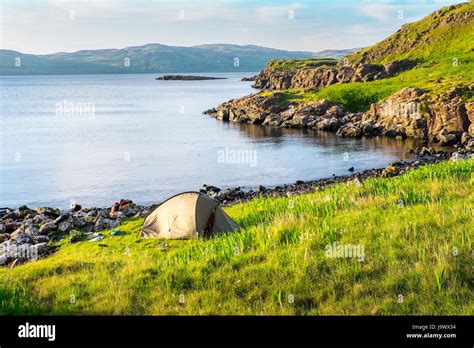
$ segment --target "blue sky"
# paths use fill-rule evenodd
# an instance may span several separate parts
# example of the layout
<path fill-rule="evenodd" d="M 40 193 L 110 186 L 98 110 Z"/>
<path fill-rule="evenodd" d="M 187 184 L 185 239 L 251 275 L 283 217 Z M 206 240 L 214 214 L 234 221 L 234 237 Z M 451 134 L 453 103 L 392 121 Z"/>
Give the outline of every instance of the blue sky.
<path fill-rule="evenodd" d="M 62 51 L 75 51 L 83 49 L 118 48 L 153 43 L 183 46 L 213 43 L 252 44 L 282 49 L 314 51 L 368 46 L 379 41 L 396 31 L 402 24 L 420 19 L 431 12 L 447 5 L 462 2 L 454 0 L 340 0 L 282 1 L 204 0 L 171 1 L 157 0 L 0 0 L 1 35 L 0 47 L 24 52 L 41 54 Z"/>

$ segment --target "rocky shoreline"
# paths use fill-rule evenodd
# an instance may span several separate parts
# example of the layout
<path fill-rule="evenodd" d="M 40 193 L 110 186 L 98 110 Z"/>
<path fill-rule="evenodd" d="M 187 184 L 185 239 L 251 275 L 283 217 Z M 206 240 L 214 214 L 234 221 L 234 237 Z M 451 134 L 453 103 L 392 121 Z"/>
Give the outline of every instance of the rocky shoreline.
<path fill-rule="evenodd" d="M 81 240 L 100 241 L 105 237 L 101 231 L 117 228 L 127 218 L 144 218 L 155 206 L 146 206 L 132 203 L 124 209 L 119 211 L 114 211 L 110 208 L 84 208 L 77 204 L 73 205 L 69 210 L 61 210 L 56 208 L 44 207 L 33 209 L 26 206 L 22 206 L 16 209 L 4 208 L 0 209 L 0 266 L 12 266 L 45 257 L 52 253 L 56 249 L 50 244 L 71 236 L 71 243 Z M 468 153 L 461 151 L 452 153 L 438 152 L 431 148 L 422 147 L 416 150 L 416 159 L 411 161 L 395 161 L 386 168 L 371 169 L 346 175 L 307 181 L 298 180 L 294 183 L 270 188 L 261 186 L 256 190 L 243 191 L 240 187 L 223 190 L 214 186 L 204 185 L 200 192 L 204 193 L 216 200 L 223 206 L 227 206 L 248 201 L 258 197 L 278 197 L 303 194 L 331 185 L 344 182 L 363 186 L 363 181 L 369 178 L 397 176 L 425 164 L 464 158 L 474 157 L 473 152 Z M 347 168 L 352 173 L 355 168 Z M 116 230 L 111 236 L 120 233 Z"/>
<path fill-rule="evenodd" d="M 315 129 L 333 132 L 342 137 L 383 136 L 405 139 L 409 137 L 435 143 L 444 146 L 473 143 L 468 147 L 474 147 L 474 102 L 464 102 L 462 95 L 474 95 L 474 84 L 465 87 L 453 88 L 442 94 L 431 97 L 426 91 L 416 88 L 405 88 L 397 92 L 382 102 L 372 104 L 368 112 L 346 112 L 342 106 L 323 99 L 302 104 L 289 100 L 282 92 L 273 92 L 269 95 L 260 93 L 256 93 L 223 103 L 202 113 L 226 122 L 248 123 L 288 128 L 298 128 Z"/>

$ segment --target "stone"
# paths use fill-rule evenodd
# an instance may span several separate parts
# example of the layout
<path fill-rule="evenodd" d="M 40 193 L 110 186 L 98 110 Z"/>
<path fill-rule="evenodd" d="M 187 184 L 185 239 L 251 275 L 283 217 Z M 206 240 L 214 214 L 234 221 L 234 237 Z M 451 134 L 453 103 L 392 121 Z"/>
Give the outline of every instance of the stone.
<path fill-rule="evenodd" d="M 392 61 L 384 65 L 384 69 L 386 73 L 387 74 L 391 76 L 400 72 L 403 71 L 410 69 L 416 66 L 417 64 L 418 63 L 414 60 L 406 59 L 402 59 L 400 60 Z"/>
<path fill-rule="evenodd" d="M 452 88 L 447 92 L 433 97 L 430 101 L 430 116 L 428 125 L 430 135 L 436 140 L 443 142 L 445 141 L 439 137 L 443 129 L 449 134 L 456 134 L 459 140 L 462 133 L 464 132 L 468 132 L 470 124 L 466 107 L 460 98 L 462 94 L 466 93 L 466 88 Z"/>
<path fill-rule="evenodd" d="M 315 128 L 322 130 L 330 131 L 335 132 L 339 129 L 340 125 L 340 124 L 337 118 L 333 117 L 329 118 L 324 118 L 315 125 Z"/>
<path fill-rule="evenodd" d="M 54 220 L 54 224 L 58 225 L 64 221 L 68 220 L 70 216 L 70 214 L 68 213 L 64 213 L 66 214 L 63 214 Z"/>
<path fill-rule="evenodd" d="M 36 235 L 38 236 L 34 236 L 33 239 L 34 244 L 42 243 L 46 242 L 46 243 L 50 241 L 50 238 L 46 235 Z"/>
<path fill-rule="evenodd" d="M 64 233 L 68 232 L 73 229 L 74 225 L 71 217 L 67 218 L 69 219 L 63 221 L 59 223 L 58 228 L 59 231 Z"/>
<path fill-rule="evenodd" d="M 2 243 L 10 239 L 10 235 L 6 233 L 0 233 L 0 243 Z"/>
<path fill-rule="evenodd" d="M 471 137 L 468 132 L 463 132 L 461 136 L 461 144 L 466 144 L 471 138 Z"/>
<path fill-rule="evenodd" d="M 50 218 L 55 219 L 59 217 L 60 216 L 60 212 L 59 209 L 47 207 L 39 207 L 41 208 L 37 208 L 36 211 L 38 214 L 42 214 Z"/>
<path fill-rule="evenodd" d="M 85 217 L 81 217 L 83 216 L 75 217 L 74 215 L 73 220 L 73 227 L 76 228 L 82 228 L 88 224 L 89 222 L 89 220 Z"/>
<path fill-rule="evenodd" d="M 37 235 L 38 235 L 39 232 L 37 228 L 33 226 L 27 226 L 29 227 L 25 228 L 25 234 L 29 236 L 29 237 L 33 237 Z"/>
<path fill-rule="evenodd" d="M 262 124 L 265 125 L 279 126 L 281 125 L 283 121 L 283 117 L 279 114 L 272 113 L 266 117 Z"/>
<path fill-rule="evenodd" d="M 99 217 L 96 222 L 94 230 L 98 232 L 99 231 L 105 230 L 107 229 L 114 228 L 120 225 L 121 221 L 117 219 L 118 220 L 113 220 L 101 217 Z"/>
<path fill-rule="evenodd" d="M 31 241 L 31 240 L 29 236 L 25 234 L 24 227 L 20 227 L 10 235 L 10 240 L 15 242 L 17 244 L 27 243 Z"/>
<path fill-rule="evenodd" d="M 71 211 L 77 212 L 81 210 L 82 208 L 82 206 L 78 204 L 73 204 L 70 208 Z"/>
<path fill-rule="evenodd" d="M 442 131 L 438 134 L 436 138 L 437 138 L 440 144 L 440 145 L 444 145 L 447 146 L 452 145 L 458 142 L 460 137 L 458 133 L 448 133 L 446 129 L 442 129 Z"/>
<path fill-rule="evenodd" d="M 395 137 L 399 135 L 403 137 L 407 136 L 413 138 L 426 139 L 428 135 L 428 125 L 426 119 L 423 118 L 421 106 L 424 101 L 427 97 L 425 91 L 417 88 L 409 88 L 407 87 L 395 93 L 386 99 L 384 102 L 371 104 L 370 110 L 363 114 L 363 121 L 373 123 L 383 127 L 385 135 Z"/>
<path fill-rule="evenodd" d="M 44 235 L 45 235 L 57 229 L 57 225 L 55 223 L 51 222 L 48 222 L 44 224 L 39 228 L 39 234 Z"/>
<path fill-rule="evenodd" d="M 24 206 L 20 206 L 15 212 L 15 215 L 19 218 L 20 218 L 24 219 L 26 217 L 33 211 L 25 205 L 22 205 Z"/>
<path fill-rule="evenodd" d="M 357 138 L 362 136 L 362 130 L 360 126 L 356 123 L 348 123 L 339 128 L 338 132 L 337 130 L 337 135 L 343 137 L 353 137 Z"/>

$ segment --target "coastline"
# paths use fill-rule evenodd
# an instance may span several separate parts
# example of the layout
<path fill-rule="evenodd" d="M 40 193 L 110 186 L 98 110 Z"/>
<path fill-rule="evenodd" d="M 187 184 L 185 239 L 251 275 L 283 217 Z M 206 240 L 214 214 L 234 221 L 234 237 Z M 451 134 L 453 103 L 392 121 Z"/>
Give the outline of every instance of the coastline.
<path fill-rule="evenodd" d="M 16 265 L 27 262 L 31 259 L 30 255 L 36 255 L 34 259 L 43 258 L 54 252 L 55 248 L 49 244 L 62 240 L 66 237 L 75 235 L 82 236 L 71 239 L 71 244 L 83 237 L 93 241 L 99 241 L 103 238 L 102 231 L 118 228 L 127 218 L 143 218 L 159 204 L 148 206 L 132 203 L 125 208 L 117 211 L 112 211 L 111 207 L 101 208 L 94 207 L 84 208 L 78 204 L 73 205 L 70 210 L 62 210 L 50 207 L 43 207 L 32 209 L 26 206 L 22 206 L 17 209 L 3 208 L 0 215 L 0 248 L 3 252 L 0 256 L 0 266 Z M 290 196 L 308 193 L 333 185 L 344 183 L 351 185 L 362 186 L 367 179 L 381 177 L 385 178 L 398 176 L 426 164 L 430 164 L 473 157 L 473 153 L 456 152 L 452 153 L 442 152 L 435 153 L 431 148 L 422 148 L 413 160 L 407 161 L 401 160 L 393 162 L 385 168 L 376 168 L 344 175 L 306 181 L 299 180 L 294 183 L 268 188 L 260 186 L 258 190 L 252 190 L 244 191 L 239 187 L 222 190 L 216 186 L 205 185 L 199 191 L 218 201 L 220 206 L 227 207 L 237 204 L 244 203 L 257 198 Z M 18 250 L 24 255 L 29 257 L 18 257 Z"/>

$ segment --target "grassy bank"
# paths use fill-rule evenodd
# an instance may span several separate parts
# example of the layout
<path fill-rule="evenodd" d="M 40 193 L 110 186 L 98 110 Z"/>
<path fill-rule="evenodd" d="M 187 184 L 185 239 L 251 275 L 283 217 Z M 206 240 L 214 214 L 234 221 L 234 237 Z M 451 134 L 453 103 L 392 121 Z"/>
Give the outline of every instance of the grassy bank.
<path fill-rule="evenodd" d="M 472 241 L 474 228 L 472 205 L 474 198 L 474 160 L 425 166 L 396 178 L 366 180 L 363 185 L 340 184 L 309 194 L 294 197 L 257 199 L 247 203 L 230 207 L 226 211 L 244 228 L 236 233 L 205 240 L 167 241 L 168 247 L 158 246 L 159 241 L 137 239 L 137 233 L 142 223 L 141 219 L 130 220 L 121 226 L 122 235 L 105 239 L 98 243 L 85 241 L 70 245 L 66 240 L 58 244 L 59 251 L 48 258 L 9 269 L 0 269 L 0 314 L 255 314 L 259 315 L 282 314 L 310 315 L 407 314 L 474 314 L 474 267 Z M 363 246 L 363 262 L 356 257 L 326 257 L 326 246 L 334 244 Z"/>
<path fill-rule="evenodd" d="M 370 104 L 382 101 L 389 96 L 405 87 L 414 87 L 424 89 L 432 96 L 443 93 L 454 87 L 460 87 L 465 86 L 474 81 L 474 58 L 470 57 L 464 57 L 460 65 L 455 65 L 448 59 L 440 63 L 422 65 L 414 69 L 403 72 L 394 77 L 370 82 L 356 82 L 344 84 L 336 84 L 326 87 L 318 89 L 293 89 L 275 92 L 260 92 L 264 95 L 268 96 L 273 93 L 280 93 L 285 101 L 295 101 L 302 104 L 321 99 L 326 99 L 339 104 L 343 105 L 346 110 L 354 112 L 362 111 L 366 111 L 370 108 Z M 465 101 L 473 101 L 472 95 L 466 95 Z"/>

